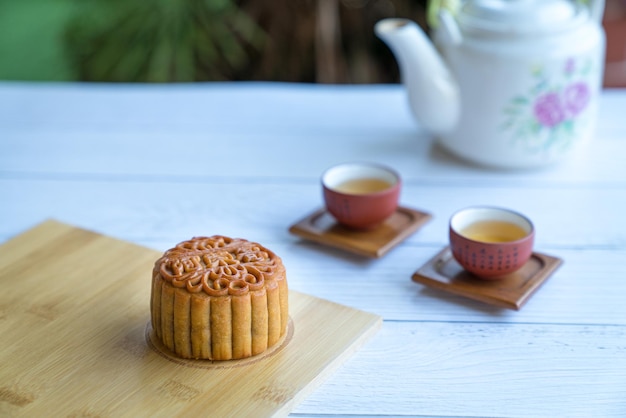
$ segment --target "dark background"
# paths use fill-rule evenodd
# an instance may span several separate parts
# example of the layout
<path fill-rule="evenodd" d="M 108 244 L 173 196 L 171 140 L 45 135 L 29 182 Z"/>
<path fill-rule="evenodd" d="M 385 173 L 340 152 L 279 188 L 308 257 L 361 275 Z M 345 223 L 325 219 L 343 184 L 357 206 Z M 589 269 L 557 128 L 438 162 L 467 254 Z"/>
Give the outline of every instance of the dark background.
<path fill-rule="evenodd" d="M 389 17 L 405 17 L 413 20 L 426 29 L 426 0 L 0 0 L 0 80 L 90 81 L 113 82 L 170 82 L 260 80 L 323 83 L 391 83 L 400 80 L 396 63 L 387 47 L 374 35 L 373 26 L 378 20 Z M 607 0 L 605 23 L 608 35 L 610 68 L 614 75 L 607 85 L 626 85 L 626 0 Z"/>
<path fill-rule="evenodd" d="M 337 83 L 357 83 L 392 82 L 397 80 L 397 68 L 388 48 L 372 33 L 375 22 L 386 17 L 407 17 L 424 25 L 426 0 L 0 0 L 0 80 L 67 80 L 129 82 L 165 82 L 249 80 Z"/>

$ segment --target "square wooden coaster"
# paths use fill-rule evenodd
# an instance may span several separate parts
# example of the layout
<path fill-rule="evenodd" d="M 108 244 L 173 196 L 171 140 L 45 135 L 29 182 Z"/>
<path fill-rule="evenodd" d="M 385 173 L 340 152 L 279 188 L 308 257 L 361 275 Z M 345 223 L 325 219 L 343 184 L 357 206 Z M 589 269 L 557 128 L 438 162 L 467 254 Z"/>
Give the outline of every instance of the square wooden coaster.
<path fill-rule="evenodd" d="M 412 234 L 432 218 L 430 214 L 406 207 L 398 207 L 397 211 L 378 227 L 368 230 L 354 230 L 341 225 L 323 208 L 319 209 L 290 227 L 289 232 L 312 241 L 367 257 L 378 258 L 386 254 L 389 250 Z"/>
<path fill-rule="evenodd" d="M 483 280 L 465 271 L 454 258 L 449 246 L 445 248 L 415 272 L 412 276 L 413 281 L 435 288 L 504 308 L 519 310 L 531 296 L 552 274 L 562 263 L 562 259 L 539 253 L 534 252 L 528 262 L 519 270 L 501 279 L 495 280 Z"/>

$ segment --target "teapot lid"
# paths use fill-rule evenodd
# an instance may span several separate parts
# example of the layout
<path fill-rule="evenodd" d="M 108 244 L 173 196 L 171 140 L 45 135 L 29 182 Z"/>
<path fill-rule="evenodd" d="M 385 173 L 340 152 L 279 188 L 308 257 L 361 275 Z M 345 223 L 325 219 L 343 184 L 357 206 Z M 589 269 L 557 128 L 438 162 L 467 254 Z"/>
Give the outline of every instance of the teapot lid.
<path fill-rule="evenodd" d="M 572 1 L 562 0 L 467 0 L 462 6 L 458 14 L 458 22 L 463 29 L 496 32 L 500 34 L 507 33 L 515 35 L 528 34 L 543 34 L 558 31 L 569 28 L 589 18 L 586 8 L 575 5 Z"/>

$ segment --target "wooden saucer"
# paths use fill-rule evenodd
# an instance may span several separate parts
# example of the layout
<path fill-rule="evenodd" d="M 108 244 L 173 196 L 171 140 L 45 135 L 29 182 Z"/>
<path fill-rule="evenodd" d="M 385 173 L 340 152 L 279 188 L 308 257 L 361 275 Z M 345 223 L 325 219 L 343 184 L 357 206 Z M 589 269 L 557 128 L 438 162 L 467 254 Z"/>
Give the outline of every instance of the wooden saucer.
<path fill-rule="evenodd" d="M 379 226 L 369 230 L 354 230 L 341 225 L 323 208 L 319 209 L 290 227 L 289 232 L 304 238 L 326 245 L 344 250 L 367 257 L 378 258 L 386 254 L 389 250 L 412 234 L 433 217 L 430 214 L 409 208 L 399 206 L 395 213 Z"/>
<path fill-rule="evenodd" d="M 543 284 L 562 263 L 562 259 L 539 253 L 533 253 L 527 263 L 519 270 L 498 280 L 483 280 L 465 271 L 455 260 L 449 246 L 445 248 L 415 272 L 412 276 L 413 281 L 435 288 L 504 308 L 519 310 L 536 290 Z"/>

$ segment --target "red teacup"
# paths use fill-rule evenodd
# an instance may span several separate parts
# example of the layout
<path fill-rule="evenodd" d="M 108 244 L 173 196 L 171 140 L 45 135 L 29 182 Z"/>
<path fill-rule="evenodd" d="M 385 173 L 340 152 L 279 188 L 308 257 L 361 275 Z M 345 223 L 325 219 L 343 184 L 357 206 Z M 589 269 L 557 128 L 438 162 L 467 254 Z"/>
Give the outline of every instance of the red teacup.
<path fill-rule="evenodd" d="M 453 256 L 465 270 L 481 278 L 488 279 L 496 279 L 501 278 L 518 270 L 527 262 L 532 253 L 535 232 L 532 222 L 524 216 L 516 212 L 506 209 L 491 207 L 472 207 L 461 210 L 450 218 L 449 237 Z"/>
<path fill-rule="evenodd" d="M 327 210 L 341 225 L 356 229 L 371 229 L 381 224 L 397 210 L 401 183 L 400 176 L 393 170 L 385 166 L 369 163 L 345 163 L 333 167 L 325 171 L 322 176 L 323 195 Z"/>

